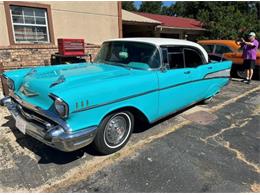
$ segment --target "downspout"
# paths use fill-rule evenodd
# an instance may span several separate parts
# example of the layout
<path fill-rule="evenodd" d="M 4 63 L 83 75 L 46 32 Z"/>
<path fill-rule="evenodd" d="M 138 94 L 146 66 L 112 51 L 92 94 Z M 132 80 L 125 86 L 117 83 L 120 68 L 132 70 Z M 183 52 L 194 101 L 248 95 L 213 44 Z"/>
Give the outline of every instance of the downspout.
<path fill-rule="evenodd" d="M 117 2 L 118 12 L 118 37 L 120 38 L 124 37 L 122 35 L 122 2 L 120 1 Z"/>

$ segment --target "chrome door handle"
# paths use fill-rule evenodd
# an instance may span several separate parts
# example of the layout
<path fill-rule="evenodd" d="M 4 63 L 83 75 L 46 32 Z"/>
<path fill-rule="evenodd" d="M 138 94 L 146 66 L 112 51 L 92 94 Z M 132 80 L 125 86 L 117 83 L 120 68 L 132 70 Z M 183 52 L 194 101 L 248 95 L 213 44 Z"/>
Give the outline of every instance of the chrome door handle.
<path fill-rule="evenodd" d="M 191 72 L 192 71 L 188 71 L 184 72 L 184 74 L 190 74 Z"/>
<path fill-rule="evenodd" d="M 208 67 L 208 69 L 212 69 L 214 67 Z"/>

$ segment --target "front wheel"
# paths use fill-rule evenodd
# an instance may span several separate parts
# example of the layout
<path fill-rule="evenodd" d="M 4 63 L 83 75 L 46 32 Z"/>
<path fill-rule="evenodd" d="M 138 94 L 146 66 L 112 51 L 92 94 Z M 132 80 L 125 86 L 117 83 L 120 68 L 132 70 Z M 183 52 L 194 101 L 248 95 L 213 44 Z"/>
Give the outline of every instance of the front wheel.
<path fill-rule="evenodd" d="M 208 98 L 203 100 L 202 103 L 203 104 L 210 104 L 213 100 L 213 96 L 212 96 Z"/>
<path fill-rule="evenodd" d="M 94 140 L 94 145 L 95 147 L 100 153 L 105 154 L 110 154 L 115 152 L 121 149 L 128 141 L 132 133 L 134 126 L 134 116 L 128 111 L 119 111 L 121 112 L 117 112 L 107 115 L 102 121 L 97 132 L 97 134 Z"/>

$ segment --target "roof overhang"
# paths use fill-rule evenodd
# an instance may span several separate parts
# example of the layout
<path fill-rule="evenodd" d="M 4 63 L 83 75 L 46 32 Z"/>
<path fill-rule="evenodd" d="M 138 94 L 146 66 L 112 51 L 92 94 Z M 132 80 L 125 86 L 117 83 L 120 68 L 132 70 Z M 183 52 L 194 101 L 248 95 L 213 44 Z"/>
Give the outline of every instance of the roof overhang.
<path fill-rule="evenodd" d="M 151 25 L 159 25 L 162 23 L 159 21 L 153 20 L 149 18 L 145 17 L 142 16 L 125 10 L 122 10 L 122 20 L 124 24 L 137 24 L 146 25 L 144 24 Z"/>

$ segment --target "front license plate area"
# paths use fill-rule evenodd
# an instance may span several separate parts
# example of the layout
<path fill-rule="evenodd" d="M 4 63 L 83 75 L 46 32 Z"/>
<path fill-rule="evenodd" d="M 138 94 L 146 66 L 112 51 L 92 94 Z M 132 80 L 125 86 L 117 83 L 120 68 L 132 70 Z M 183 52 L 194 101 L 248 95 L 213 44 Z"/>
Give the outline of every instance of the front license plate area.
<path fill-rule="evenodd" d="M 16 117 L 15 122 L 16 120 L 15 124 L 16 128 L 24 134 L 26 133 L 26 121 L 20 117 Z"/>

